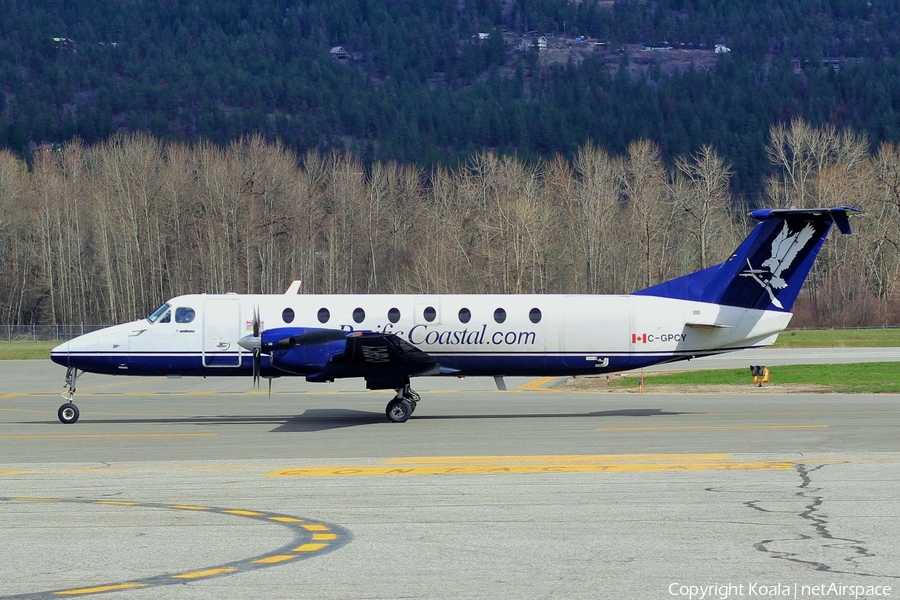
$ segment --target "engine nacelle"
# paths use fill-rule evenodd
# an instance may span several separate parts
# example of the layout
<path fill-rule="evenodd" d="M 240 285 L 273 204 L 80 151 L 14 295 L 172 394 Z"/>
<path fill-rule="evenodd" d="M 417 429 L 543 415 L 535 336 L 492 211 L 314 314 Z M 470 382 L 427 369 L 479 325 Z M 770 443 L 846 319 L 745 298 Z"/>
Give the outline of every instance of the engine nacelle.
<path fill-rule="evenodd" d="M 345 352 L 347 337 L 355 333 L 340 330 L 316 328 L 279 328 L 262 331 L 260 349 L 270 356 L 270 361 L 273 367 L 291 373 L 305 375 L 322 371 L 331 358 Z"/>

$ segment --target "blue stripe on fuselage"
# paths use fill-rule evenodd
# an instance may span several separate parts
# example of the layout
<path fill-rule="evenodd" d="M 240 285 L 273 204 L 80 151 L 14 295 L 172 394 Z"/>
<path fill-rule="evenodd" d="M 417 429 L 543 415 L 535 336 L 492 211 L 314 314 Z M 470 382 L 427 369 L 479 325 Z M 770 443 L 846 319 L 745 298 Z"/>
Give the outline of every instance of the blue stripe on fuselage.
<path fill-rule="evenodd" d="M 566 376 L 600 374 L 637 369 L 663 363 L 710 355 L 718 352 L 687 353 L 681 352 L 669 352 L 605 354 L 601 352 L 564 353 L 474 354 L 450 354 L 433 356 L 442 367 L 453 371 L 452 376 L 492 376 L 500 374 L 507 376 Z M 252 356 L 242 353 L 240 366 L 228 367 L 204 366 L 202 355 L 197 353 L 145 353 L 139 354 L 117 353 L 74 353 L 52 354 L 51 359 L 60 365 L 73 367 L 89 372 L 114 375 L 151 376 L 175 375 L 190 376 L 252 376 Z M 260 373 L 264 376 L 282 376 L 288 374 L 271 366 L 268 356 L 262 356 Z M 238 355 L 231 355 L 236 361 Z"/>

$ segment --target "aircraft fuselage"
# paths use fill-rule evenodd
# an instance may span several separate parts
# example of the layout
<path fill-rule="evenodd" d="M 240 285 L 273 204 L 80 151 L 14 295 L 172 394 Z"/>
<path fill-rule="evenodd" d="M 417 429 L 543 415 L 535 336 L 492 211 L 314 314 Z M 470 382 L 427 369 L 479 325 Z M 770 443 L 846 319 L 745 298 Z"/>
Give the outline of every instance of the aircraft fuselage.
<path fill-rule="evenodd" d="M 217 295 L 198 294 L 174 297 L 153 322 L 146 318 L 96 331 L 60 345 L 51 352 L 54 362 L 91 372 L 119 375 L 248 376 L 252 367 L 252 353 L 237 342 L 252 332 L 254 311 L 258 311 L 261 331 L 284 328 L 327 329 L 395 334 L 434 358 L 441 365 L 440 374 L 458 376 L 558 376 L 608 373 L 772 343 L 791 318 L 791 313 L 740 308 L 707 303 L 637 295 Z M 262 377 L 304 373 L 277 369 L 265 355 L 261 362 Z"/>

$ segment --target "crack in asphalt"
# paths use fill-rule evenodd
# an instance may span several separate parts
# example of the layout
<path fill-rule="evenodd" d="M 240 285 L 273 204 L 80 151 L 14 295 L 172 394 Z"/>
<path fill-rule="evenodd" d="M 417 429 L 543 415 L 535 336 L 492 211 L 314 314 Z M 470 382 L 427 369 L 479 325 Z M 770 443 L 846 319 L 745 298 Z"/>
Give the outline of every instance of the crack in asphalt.
<path fill-rule="evenodd" d="M 763 540 L 754 544 L 755 549 L 775 558 L 813 567 L 816 571 L 859 576 L 900 579 L 898 575 L 875 574 L 859 570 L 844 570 L 826 563 L 802 558 L 800 553 L 770 549 L 773 544 L 812 540 L 824 540 L 823 547 L 843 551 L 849 554 L 842 560 L 856 569 L 861 567 L 860 560 L 867 558 L 875 558 L 875 554 L 869 551 L 864 540 L 837 537 L 831 533 L 828 515 L 820 511 L 826 497 L 818 493 L 824 488 L 812 486 L 812 474 L 825 467 L 824 463 L 809 469 L 806 464 L 797 463 L 795 469 L 802 480 L 795 495 L 809 502 L 798 515 L 812 527 L 814 534 L 799 533 L 799 538 L 776 538 Z M 743 504 L 754 510 L 762 512 L 773 512 L 759 506 L 759 501 L 748 501 Z"/>
<path fill-rule="evenodd" d="M 753 500 L 755 501 L 747 501 L 742 504 L 747 507 L 756 511 L 765 513 L 769 513 L 776 512 L 761 507 L 759 505 L 759 501 Z"/>

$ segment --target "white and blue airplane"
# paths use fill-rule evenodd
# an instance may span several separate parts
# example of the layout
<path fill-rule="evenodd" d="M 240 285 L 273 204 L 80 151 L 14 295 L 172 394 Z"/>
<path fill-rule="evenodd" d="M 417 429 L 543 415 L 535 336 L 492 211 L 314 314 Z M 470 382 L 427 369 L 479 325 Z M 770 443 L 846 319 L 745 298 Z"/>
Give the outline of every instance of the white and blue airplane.
<path fill-rule="evenodd" d="M 758 210 L 749 214 L 761 222 L 724 263 L 626 295 L 300 295 L 297 281 L 282 295 L 197 294 L 172 297 L 146 318 L 85 334 L 52 349 L 51 360 L 67 368 L 65 402 L 57 413 L 62 423 L 76 423 L 80 413 L 73 401 L 76 380 L 83 372 L 143 376 L 249 376 L 257 386 L 260 379 L 299 375 L 311 382 L 328 382 L 339 378 L 364 377 L 368 389 L 394 389 L 397 395 L 385 407 L 390 422 L 406 422 L 420 398 L 410 387 L 411 378 L 422 376 L 493 376 L 502 390 L 502 376 L 572 376 L 610 373 L 771 344 L 792 318 L 791 308 L 833 223 L 845 234 L 850 234 L 848 214 L 857 210 L 848 206 L 835 208 Z"/>

